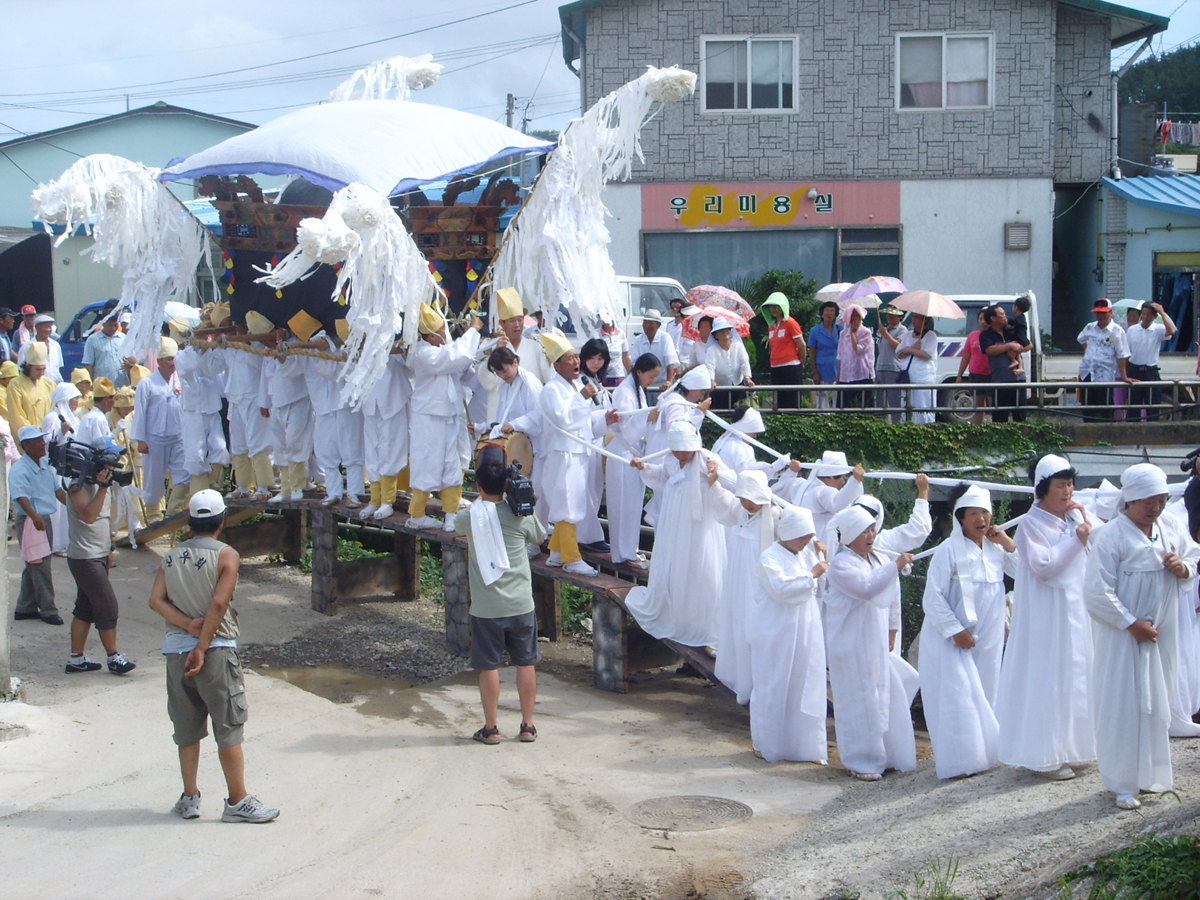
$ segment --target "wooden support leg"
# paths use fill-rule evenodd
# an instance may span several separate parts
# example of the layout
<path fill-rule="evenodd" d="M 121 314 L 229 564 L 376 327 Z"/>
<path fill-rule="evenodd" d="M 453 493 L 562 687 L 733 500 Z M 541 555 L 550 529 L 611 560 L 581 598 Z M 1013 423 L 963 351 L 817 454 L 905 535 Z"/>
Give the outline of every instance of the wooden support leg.
<path fill-rule="evenodd" d="M 295 564 L 300 562 L 307 548 L 307 530 L 306 512 L 302 510 L 284 510 L 281 515 L 289 524 L 286 541 L 282 549 L 282 554 L 285 561 L 291 564 Z M 336 549 L 336 535 L 333 542 Z"/>
<path fill-rule="evenodd" d="M 334 615 L 337 611 L 337 540 L 336 523 L 333 513 L 325 510 L 317 510 L 312 513 L 312 528 L 313 548 L 311 590 L 311 605 L 314 610 L 329 615 Z"/>
<path fill-rule="evenodd" d="M 469 605 L 470 605 L 467 553 L 464 548 L 445 544 L 442 549 L 446 645 L 449 652 L 459 655 L 468 655 L 470 651 Z"/>
<path fill-rule="evenodd" d="M 415 535 L 396 531 L 394 542 L 394 552 L 399 568 L 399 582 L 395 592 L 396 599 L 400 601 L 417 601 L 420 596 L 420 577 L 422 553 L 421 541 Z"/>
<path fill-rule="evenodd" d="M 545 637 L 554 642 L 561 640 L 562 634 L 562 614 L 560 582 L 542 575 L 534 574 L 532 578 L 532 584 L 539 635 Z"/>
<path fill-rule="evenodd" d="M 592 630 L 594 686 L 601 690 L 624 693 L 628 690 L 626 671 L 627 641 L 624 610 L 603 591 L 595 591 L 593 595 Z"/>

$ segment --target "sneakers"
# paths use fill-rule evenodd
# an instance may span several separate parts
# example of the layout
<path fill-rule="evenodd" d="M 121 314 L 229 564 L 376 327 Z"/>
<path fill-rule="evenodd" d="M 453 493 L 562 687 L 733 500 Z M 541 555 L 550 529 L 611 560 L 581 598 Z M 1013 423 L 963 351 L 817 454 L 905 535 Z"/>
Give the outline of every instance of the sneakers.
<path fill-rule="evenodd" d="M 184 819 L 194 819 L 200 817 L 200 806 L 201 798 L 200 793 L 194 796 L 190 796 L 182 792 L 180 797 L 174 806 L 172 810 Z"/>
<path fill-rule="evenodd" d="M 107 665 L 110 672 L 116 675 L 123 675 L 127 674 L 136 668 L 136 664 L 127 660 L 120 652 L 109 656 Z"/>
<path fill-rule="evenodd" d="M 65 672 L 69 674 L 97 671 L 102 668 L 101 664 L 85 656 L 76 657 L 72 656 L 67 663 L 65 667 Z"/>
<path fill-rule="evenodd" d="M 569 563 L 563 567 L 565 572 L 575 575 L 588 576 L 594 576 L 598 574 L 598 570 L 582 560 Z"/>
<path fill-rule="evenodd" d="M 269 822 L 278 817 L 280 810 L 268 807 L 252 795 L 248 795 L 235 805 L 231 805 L 227 799 L 224 803 L 224 810 L 221 818 L 222 822 L 244 822 L 256 824 Z"/>
<path fill-rule="evenodd" d="M 442 526 L 442 522 L 435 518 L 430 516 L 421 516 L 419 517 L 411 518 L 406 522 L 405 527 L 412 530 L 432 529 L 436 529 Z"/>
<path fill-rule="evenodd" d="M 376 520 L 383 520 L 391 517 L 394 513 L 394 508 L 392 504 L 384 503 L 373 514 L 373 518 Z"/>

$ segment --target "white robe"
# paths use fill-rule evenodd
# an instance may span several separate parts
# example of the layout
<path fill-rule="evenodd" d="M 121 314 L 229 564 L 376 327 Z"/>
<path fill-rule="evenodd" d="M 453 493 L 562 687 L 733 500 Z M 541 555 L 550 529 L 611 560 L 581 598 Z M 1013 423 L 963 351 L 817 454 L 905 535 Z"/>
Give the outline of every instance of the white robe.
<path fill-rule="evenodd" d="M 252 456 L 271 451 L 273 438 L 270 420 L 261 416 L 258 396 L 264 357 L 248 351 L 236 349 L 224 349 L 207 352 L 221 354 L 224 371 L 223 390 L 228 401 L 230 430 L 229 449 L 231 454 Z M 250 345 L 262 349 L 261 343 Z"/>
<path fill-rule="evenodd" d="M 750 698 L 751 737 L 754 748 L 770 763 L 783 760 L 827 762 L 827 727 L 826 662 L 823 634 L 812 569 L 819 561 L 811 541 L 800 554 L 793 554 L 776 542 L 759 556 L 756 600 L 746 625 L 751 651 L 753 685 Z"/>
<path fill-rule="evenodd" d="M 717 615 L 717 645 L 720 649 L 713 673 L 735 694 L 738 704 L 750 703 L 752 684 L 752 653 L 747 631 L 747 622 L 755 604 L 760 556 L 766 549 L 762 546 L 763 516 L 771 517 L 771 541 L 781 512 L 775 506 L 765 507 L 752 516 L 739 503 L 731 509 L 732 515 L 719 517 L 726 529 L 726 564 L 725 591 Z"/>
<path fill-rule="evenodd" d="M 873 548 L 875 552 L 893 561 L 902 553 L 914 551 L 922 545 L 932 532 L 933 525 L 928 501 L 918 497 L 914 502 L 913 509 L 907 522 L 894 528 L 882 530 L 878 532 Z M 897 595 L 889 612 L 889 631 L 896 631 L 896 638 L 893 653 L 903 656 L 902 612 L 901 597 Z"/>
<path fill-rule="evenodd" d="M 676 458 L 670 456 L 662 463 L 647 463 L 642 471 L 643 482 L 662 496 L 662 526 L 657 529 L 647 587 L 634 587 L 627 596 L 626 605 L 644 631 L 659 639 L 670 639 L 688 646 L 714 646 L 717 639 L 717 609 L 724 596 L 726 559 L 724 530 L 716 517 L 741 504 L 718 483 L 709 486 L 704 452 L 698 452 L 682 470 Z"/>
<path fill-rule="evenodd" d="M 863 483 L 851 475 L 840 489 L 829 486 L 814 476 L 802 478 L 787 469 L 776 485 L 775 490 L 779 496 L 790 503 L 804 507 L 812 513 L 816 530 L 816 538 L 824 543 L 831 552 L 839 546 L 833 521 L 836 514 L 852 505 L 863 493 Z"/>
<path fill-rule="evenodd" d="M 1171 737 L 1200 737 L 1200 724 L 1194 723 L 1192 718 L 1200 709 L 1200 616 L 1197 609 L 1200 605 L 1200 597 L 1195 580 L 1180 584 L 1177 648 L 1176 679 L 1171 698 Z M 1185 531 L 1189 531 L 1188 514 L 1181 498 L 1168 504 L 1164 514 L 1174 516 Z"/>
<path fill-rule="evenodd" d="M 604 435 L 606 410 L 583 397 L 578 383 L 568 381 L 556 373 L 539 394 L 538 405 L 543 426 L 541 440 L 546 449 L 544 487 L 547 497 L 549 522 L 568 522 L 578 525 L 588 519 L 595 519 L 597 512 L 591 505 L 588 491 L 589 455 L 593 455 L 585 445 L 567 436 L 566 432 L 589 443 Z M 588 543 L 580 534 L 580 542 Z"/>
<path fill-rule="evenodd" d="M 181 410 L 177 390 L 177 380 L 165 381 L 159 371 L 141 379 L 135 391 L 135 409 L 130 431 L 130 441 L 144 441 L 150 450 L 142 455 L 144 501 L 150 506 L 156 505 L 165 493 L 165 481 L 168 472 L 176 485 L 186 484 L 191 480 L 186 468 L 182 438 Z"/>
<path fill-rule="evenodd" d="M 994 713 L 1005 636 L 1006 602 L 1003 575 L 1016 576 L 1017 553 L 1008 553 L 993 542 L 984 540 L 982 548 L 962 536 L 959 525 L 954 523 L 954 536 L 940 545 L 929 564 L 923 601 L 925 616 L 921 631 L 920 684 L 926 721 L 933 746 L 937 776 L 943 779 L 985 771 L 998 763 L 999 726 Z M 964 651 L 955 644 L 952 637 L 965 629 L 975 638 L 975 647 Z M 964 597 L 963 578 L 968 579 L 970 597 Z"/>
<path fill-rule="evenodd" d="M 361 454 L 359 460 L 365 463 L 368 481 L 374 482 L 385 476 L 395 476 L 410 464 L 410 399 L 414 391 L 405 357 L 394 353 L 388 359 L 384 374 L 364 399 L 360 413 Z M 347 452 L 355 452 L 357 447 L 347 447 Z"/>
<path fill-rule="evenodd" d="M 409 352 L 408 363 L 412 372 L 413 391 L 409 407 L 409 447 L 422 447 L 422 452 L 410 455 L 410 485 L 415 490 L 434 492 L 461 485 L 463 471 L 470 463 L 472 447 L 466 425 L 465 393 L 462 381 L 463 373 L 471 368 L 480 333 L 472 328 L 448 345 L 435 346 L 422 338 Z"/>
<path fill-rule="evenodd" d="M 176 370 L 180 383 L 181 426 L 185 463 L 189 475 L 201 475 L 211 472 L 213 466 L 226 466 L 231 462 L 220 417 L 222 357 L 210 351 L 202 352 L 188 344 L 178 350 L 176 358 Z"/>
<path fill-rule="evenodd" d="M 1180 582 L 1193 583 L 1200 550 L 1174 518 L 1163 515 L 1154 525 L 1149 539 L 1124 513 L 1115 517 L 1097 538 L 1087 562 L 1084 596 L 1093 627 L 1094 655 L 1092 674 L 1096 747 L 1101 778 L 1108 789 L 1118 794 L 1135 794 L 1139 789 L 1158 792 L 1173 786 L 1169 744 L 1170 696 L 1175 680 L 1176 646 Z M 1151 619 L 1158 631 L 1157 641 L 1138 642 L 1126 629 L 1138 619 Z M 1166 569 L 1161 560 L 1169 551 L 1178 554 L 1188 567 L 1188 578 L 1180 579 Z"/>
<path fill-rule="evenodd" d="M 636 559 L 640 544 L 640 528 L 645 490 L 645 485 L 637 469 L 610 460 L 605 468 L 605 476 L 611 557 L 614 563 Z M 646 435 L 650 424 L 647 413 L 624 415 L 649 406 L 644 390 L 636 385 L 635 376 L 627 376 L 615 389 L 612 396 L 614 406 L 623 416 L 612 427 L 615 437 L 609 448 L 620 455 L 632 458 L 645 455 Z"/>
<path fill-rule="evenodd" d="M 511 424 L 515 430 L 523 433 L 528 437 L 533 448 L 534 457 L 532 473 L 523 473 L 532 480 L 536 498 L 534 515 L 543 526 L 547 525 L 548 503 L 545 490 L 546 461 L 545 442 L 542 437 L 544 429 L 538 404 L 542 383 L 523 368 L 518 368 L 519 376 L 512 384 L 501 384 L 498 399 L 497 419 L 503 424 Z"/>
<path fill-rule="evenodd" d="M 778 466 L 758 461 L 753 447 L 744 440 L 739 433 L 727 432 L 713 445 L 713 450 L 727 467 L 736 474 L 746 471 L 761 471 L 771 479 L 776 471 L 786 466 L 786 460 L 780 462 Z"/>
<path fill-rule="evenodd" d="M 1005 652 L 995 710 L 1000 729 L 998 758 L 1005 764 L 1046 772 L 1074 763 L 1096 759 L 1089 684 L 1092 658 L 1092 633 L 1083 599 L 1086 551 L 1074 532 L 1081 521 L 1078 511 L 1070 511 L 1065 522 L 1035 505 L 1021 522 L 1015 537 L 1019 557 L 1008 643 Z"/>
<path fill-rule="evenodd" d="M 658 400 L 657 406 L 659 413 L 657 421 L 650 424 L 647 434 L 645 455 L 651 455 L 666 449 L 668 445 L 667 435 L 671 424 L 677 421 L 690 421 L 699 431 L 705 415 L 695 406 L 691 406 L 683 395 L 674 388 Z M 649 525 L 656 526 L 663 502 L 657 491 L 645 507 L 645 519 Z"/>
<path fill-rule="evenodd" d="M 905 772 L 916 768 L 916 751 L 910 709 L 912 699 L 901 672 L 907 664 L 888 650 L 888 612 L 899 589 L 899 573 L 894 563 L 875 553 L 869 561 L 844 547 L 833 558 L 826 576 L 825 607 L 827 657 L 834 704 L 837 747 L 843 765 L 853 773 L 882 773 L 890 768 Z"/>

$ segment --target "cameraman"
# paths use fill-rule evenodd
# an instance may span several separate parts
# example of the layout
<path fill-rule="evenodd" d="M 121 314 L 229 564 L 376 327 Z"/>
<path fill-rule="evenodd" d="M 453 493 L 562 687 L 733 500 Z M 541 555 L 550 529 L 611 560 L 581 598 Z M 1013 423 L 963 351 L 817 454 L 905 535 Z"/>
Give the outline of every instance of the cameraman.
<path fill-rule="evenodd" d="M 476 474 L 480 498 L 455 518 L 456 529 L 467 536 L 469 551 L 470 608 L 472 644 L 471 666 L 479 671 L 480 692 L 486 724 L 472 738 L 487 745 L 501 742 L 497 722 L 500 687 L 499 669 L 505 649 L 517 669 L 517 684 L 522 717 L 518 740 L 529 743 L 537 739 L 533 719 L 536 690 L 536 664 L 542 659 L 537 643 L 537 624 L 526 544 L 540 544 L 545 538 L 545 529 L 532 515 L 517 516 L 503 500 L 509 476 L 503 447 L 488 444 L 480 453 Z"/>
<path fill-rule="evenodd" d="M 113 474 L 112 468 L 104 467 L 95 474 L 93 483 L 82 477 L 75 477 L 68 486 L 67 516 L 68 528 L 67 564 L 78 587 L 71 628 L 71 655 L 65 667 L 66 673 L 81 673 L 99 670 L 101 665 L 85 656 L 84 651 L 91 625 L 95 624 L 107 656 L 107 668 L 114 675 L 125 675 L 137 667 L 118 651 L 116 636 L 118 603 L 108 575 L 112 554 L 108 496 Z M 110 396 L 99 401 L 112 405 Z"/>

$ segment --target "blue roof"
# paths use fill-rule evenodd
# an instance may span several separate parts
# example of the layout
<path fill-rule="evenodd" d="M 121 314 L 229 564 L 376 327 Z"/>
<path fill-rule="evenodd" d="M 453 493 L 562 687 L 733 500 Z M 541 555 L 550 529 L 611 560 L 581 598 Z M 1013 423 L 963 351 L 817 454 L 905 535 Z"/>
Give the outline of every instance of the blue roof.
<path fill-rule="evenodd" d="M 1105 176 L 1104 181 L 1107 187 L 1123 198 L 1136 204 L 1190 216 L 1200 217 L 1200 177 L 1184 175 L 1176 177 L 1152 176 L 1129 177 L 1116 180 Z"/>

